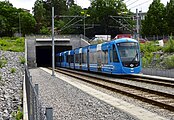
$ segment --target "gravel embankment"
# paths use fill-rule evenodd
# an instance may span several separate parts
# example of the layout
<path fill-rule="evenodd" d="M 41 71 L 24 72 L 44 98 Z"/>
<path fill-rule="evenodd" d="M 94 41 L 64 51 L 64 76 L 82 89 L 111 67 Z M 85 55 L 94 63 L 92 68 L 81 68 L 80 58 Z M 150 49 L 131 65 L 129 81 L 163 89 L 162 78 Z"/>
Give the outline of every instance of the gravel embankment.
<path fill-rule="evenodd" d="M 109 105 L 104 102 L 97 99 L 89 95 L 69 84 L 57 78 L 52 79 L 51 75 L 45 72 L 38 68 L 36 69 L 30 69 L 30 73 L 33 79 L 32 80 L 34 84 L 39 84 L 39 94 L 41 102 L 44 107 L 53 107 L 53 119 L 56 120 L 135 120 L 136 118 L 117 109 L 116 108 Z"/>
<path fill-rule="evenodd" d="M 126 115 L 122 112 L 121 112 L 115 108 L 112 107 L 102 102 L 83 93 L 79 90 L 64 82 L 59 80 L 53 80 L 49 74 L 48 76 L 46 72 L 45 75 L 42 70 L 38 69 L 31 69 L 30 73 L 36 77 L 37 78 L 32 81 L 40 84 L 39 85 L 41 99 L 45 107 L 53 107 L 54 111 L 54 117 L 62 119 L 67 119 L 69 118 L 74 120 L 79 119 L 81 118 L 79 117 L 75 117 L 74 114 L 78 116 L 82 116 L 82 118 L 86 120 L 89 117 L 84 117 L 84 115 L 90 116 L 92 118 L 97 119 L 135 119 L 130 116 L 126 114 L 127 117 L 121 117 Z M 79 80 L 79 82 L 110 95 L 121 99 L 130 103 L 148 110 L 154 113 L 164 117 L 167 119 L 174 120 L 174 113 L 170 111 L 163 109 L 160 108 L 156 106 L 150 105 L 149 104 L 117 93 L 97 87 L 94 85 L 89 84 Z M 98 107 L 101 111 L 101 107 L 103 112 L 100 111 L 100 118 L 98 115 Z M 147 84 L 142 84 L 142 86 L 149 86 L 151 89 L 151 85 Z M 164 90 L 167 92 L 171 90 L 164 87 Z M 137 84 L 137 82 L 129 82 L 127 83 L 132 84 Z M 153 89 L 158 89 L 161 87 L 156 86 L 152 86 L 155 88 Z M 88 112 L 92 113 L 92 116 L 88 115 Z M 57 107 L 58 111 L 54 109 Z M 106 115 L 108 117 L 103 117 Z M 48 86 L 45 88 L 43 87 Z M 103 107 L 106 106 L 108 107 Z M 64 109 L 65 106 L 65 111 Z M 72 110 L 72 115 L 71 113 Z"/>
<path fill-rule="evenodd" d="M 17 110 L 23 108 L 21 107 L 22 105 L 22 86 L 23 80 L 22 75 L 24 68 L 23 70 L 23 66 L 20 62 L 19 58 L 20 56 L 24 57 L 24 53 L 20 52 L 16 52 L 2 51 L 0 49 L 0 59 L 5 59 L 6 63 L 7 62 L 4 67 L 0 68 L 0 106 L 0 120 L 14 120 L 15 118 L 13 117 L 17 111 Z"/>

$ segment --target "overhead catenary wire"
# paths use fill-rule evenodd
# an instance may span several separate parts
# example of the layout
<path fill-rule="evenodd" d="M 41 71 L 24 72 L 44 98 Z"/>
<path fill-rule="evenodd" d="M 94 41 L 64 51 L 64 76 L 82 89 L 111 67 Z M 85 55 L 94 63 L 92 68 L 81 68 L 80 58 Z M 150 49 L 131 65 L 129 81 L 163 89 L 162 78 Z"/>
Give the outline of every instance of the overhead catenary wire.
<path fill-rule="evenodd" d="M 127 7 L 139 1 L 140 0 L 137 0 L 127 5 Z"/>
<path fill-rule="evenodd" d="M 132 31 L 132 30 L 122 23 L 121 23 L 112 16 L 110 16 L 113 20 L 120 24 L 125 28 L 130 31 Z"/>
<path fill-rule="evenodd" d="M 148 0 L 144 2 L 134 6 L 128 9 L 131 9 L 137 7 L 138 7 L 151 1 Z"/>
<path fill-rule="evenodd" d="M 69 27 L 70 27 L 83 20 L 83 18 L 77 21 L 72 24 L 70 24 L 70 25 L 60 29 L 60 31 L 61 31 Z"/>
<path fill-rule="evenodd" d="M 126 3 L 130 1 L 131 0 L 127 0 L 127 1 L 124 2 Z"/>
<path fill-rule="evenodd" d="M 60 29 L 63 29 L 71 23 L 76 17 L 74 17 L 74 18 L 70 20 L 67 24 L 66 24 Z"/>

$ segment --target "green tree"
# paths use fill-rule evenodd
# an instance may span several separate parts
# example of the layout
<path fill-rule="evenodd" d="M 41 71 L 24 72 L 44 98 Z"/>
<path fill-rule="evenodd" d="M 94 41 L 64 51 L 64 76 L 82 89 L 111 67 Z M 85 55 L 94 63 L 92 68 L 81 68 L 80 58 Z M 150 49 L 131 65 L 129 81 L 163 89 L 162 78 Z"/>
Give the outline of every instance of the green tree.
<path fill-rule="evenodd" d="M 43 3 L 44 5 L 43 0 L 36 0 L 35 4 L 34 5 L 33 11 L 34 15 L 34 17 L 37 23 L 36 28 L 38 30 L 36 30 L 38 34 L 40 31 L 41 27 L 44 23 L 44 15 L 46 12 L 46 10 L 43 5 Z"/>
<path fill-rule="evenodd" d="M 174 33 L 174 25 L 173 27 L 174 23 L 174 0 L 170 0 L 170 1 L 171 2 L 167 3 L 166 8 L 166 18 L 165 16 L 168 26 L 168 34 Z"/>
<path fill-rule="evenodd" d="M 44 3 L 43 6 L 46 10 L 45 17 L 47 24 L 47 26 L 51 26 L 51 16 L 52 14 L 51 15 L 52 11 L 52 7 L 51 9 L 52 5 L 54 8 L 54 12 L 55 16 L 66 15 L 68 8 L 67 3 L 66 5 L 66 0 L 47 0 L 42 3 Z"/>
<path fill-rule="evenodd" d="M 21 25 L 21 29 L 23 36 L 27 34 L 29 34 L 33 33 L 35 29 L 36 21 L 32 15 L 30 13 L 26 12 L 21 12 L 20 15 L 21 20 L 20 18 Z"/>
<path fill-rule="evenodd" d="M 71 6 L 68 8 L 68 13 L 67 14 L 71 16 L 72 14 L 72 16 L 79 15 L 80 16 L 81 15 L 81 11 L 82 11 L 84 10 L 80 7 L 82 6 L 79 6 L 75 4 Z"/>
<path fill-rule="evenodd" d="M 0 30 L 0 34 L 3 34 L 6 30 L 7 26 L 6 28 L 7 25 L 6 22 L 7 24 L 7 20 L 6 17 L 2 16 L 1 14 L 0 16 L 0 27 L 1 25 Z"/>
<path fill-rule="evenodd" d="M 82 25 L 82 20 L 80 21 L 78 20 L 83 19 L 78 17 L 74 18 L 70 17 L 66 17 L 66 19 L 64 18 L 58 19 L 60 20 L 56 22 L 55 25 L 59 31 L 60 30 L 61 30 L 61 34 L 63 33 L 70 34 L 77 33 L 75 34 L 80 34 L 80 32 L 78 32 L 83 30 L 79 29 L 76 29 L 80 26 L 76 26 L 81 22 Z M 72 5 L 69 7 L 66 15 L 69 16 L 81 16 L 81 11 L 83 11 L 83 9 L 79 6 L 75 4 L 73 5 Z M 80 22 L 77 22 L 78 21 Z"/>
<path fill-rule="evenodd" d="M 115 34 L 120 32 L 119 29 L 120 23 L 113 20 L 110 16 L 120 16 L 119 13 L 125 12 L 129 12 L 127 8 L 125 2 L 124 4 L 122 0 L 91 0 L 91 6 L 88 11 L 91 17 L 90 18 L 92 21 L 99 25 L 94 31 L 91 31 L 95 34 Z M 118 17 L 117 20 L 118 21 L 119 21 Z"/>
<path fill-rule="evenodd" d="M 144 35 L 163 35 L 167 34 L 167 22 L 166 22 L 164 17 L 165 11 L 164 3 L 163 5 L 160 1 L 161 0 L 153 0 L 152 4 L 151 4 L 147 13 L 147 17 L 146 15 L 145 20 L 143 23 L 142 27 L 142 31 Z"/>
<path fill-rule="evenodd" d="M 11 36 L 17 31 L 18 21 L 18 11 L 17 9 L 13 7 L 11 3 L 8 2 L 10 1 L 3 1 L 1 2 L 0 3 L 0 25 L 2 25 L 1 29 L 0 30 L 1 34 L 0 36 Z"/>
<path fill-rule="evenodd" d="M 19 28 L 20 24 L 22 26 L 22 30 L 23 34 L 27 34 L 35 32 L 34 31 L 33 26 L 35 23 L 33 24 L 34 20 L 35 21 L 33 17 L 30 13 L 27 12 L 22 10 L 23 9 L 18 9 L 14 7 L 13 6 L 9 1 L 3 1 L 1 2 L 0 0 L 0 26 L 1 24 L 0 31 L 0 37 L 5 36 L 9 36 L 9 37 L 14 35 L 14 33 L 18 33 L 19 32 Z"/>

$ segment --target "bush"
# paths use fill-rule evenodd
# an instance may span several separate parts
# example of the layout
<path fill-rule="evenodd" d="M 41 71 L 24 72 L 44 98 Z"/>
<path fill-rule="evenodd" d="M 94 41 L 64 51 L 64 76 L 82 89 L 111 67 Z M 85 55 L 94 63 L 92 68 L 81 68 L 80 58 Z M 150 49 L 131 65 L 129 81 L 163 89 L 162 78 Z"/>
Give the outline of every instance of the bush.
<path fill-rule="evenodd" d="M 50 35 L 51 34 L 50 30 L 46 27 L 43 26 L 40 31 L 40 34 L 46 35 Z"/>
<path fill-rule="evenodd" d="M 174 52 L 174 40 L 171 38 L 173 37 L 171 37 L 166 44 L 163 49 L 164 53 L 165 52 L 171 53 Z"/>
<path fill-rule="evenodd" d="M 140 44 L 140 48 L 142 53 L 143 53 L 142 62 L 142 66 L 145 67 L 146 67 L 152 62 L 153 58 L 153 52 L 159 51 L 163 48 L 162 47 L 155 45 L 158 43 L 155 41 L 150 41 L 152 42 L 147 42 L 144 44 Z"/>
<path fill-rule="evenodd" d="M 168 57 L 164 59 L 164 66 L 169 69 L 174 68 L 174 55 L 170 56 L 168 56 Z"/>

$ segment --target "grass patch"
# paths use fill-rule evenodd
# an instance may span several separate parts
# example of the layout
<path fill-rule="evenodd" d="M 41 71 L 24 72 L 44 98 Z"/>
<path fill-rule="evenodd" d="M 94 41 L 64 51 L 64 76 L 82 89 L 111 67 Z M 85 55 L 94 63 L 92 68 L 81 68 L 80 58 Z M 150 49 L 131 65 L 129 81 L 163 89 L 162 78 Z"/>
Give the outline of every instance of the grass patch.
<path fill-rule="evenodd" d="M 25 40 L 22 36 L 21 38 L 15 37 L 11 38 L 5 37 L 4 38 L 0 38 L 0 50 L 8 51 L 19 52 L 24 52 L 25 44 Z"/>
<path fill-rule="evenodd" d="M 11 68 L 10 72 L 13 73 L 17 72 L 16 71 L 16 68 Z"/>
<path fill-rule="evenodd" d="M 23 113 L 20 109 L 20 107 L 19 107 L 17 112 L 13 112 L 12 115 L 14 119 L 15 117 L 15 120 L 22 120 L 23 118 Z"/>
<path fill-rule="evenodd" d="M 5 67 L 5 64 L 7 64 L 7 61 L 3 56 L 0 60 L 0 68 Z"/>
<path fill-rule="evenodd" d="M 25 64 L 25 57 L 20 56 L 19 59 L 21 64 Z"/>

